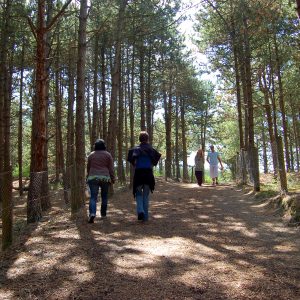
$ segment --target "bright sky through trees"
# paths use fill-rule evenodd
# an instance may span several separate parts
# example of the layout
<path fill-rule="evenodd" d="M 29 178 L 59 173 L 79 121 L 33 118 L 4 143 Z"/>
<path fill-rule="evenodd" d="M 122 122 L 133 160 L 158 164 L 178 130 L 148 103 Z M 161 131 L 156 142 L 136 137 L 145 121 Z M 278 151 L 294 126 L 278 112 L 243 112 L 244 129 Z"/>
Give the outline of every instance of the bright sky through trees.
<path fill-rule="evenodd" d="M 204 80 L 211 80 L 212 82 L 216 82 L 216 75 L 209 72 L 209 63 L 205 53 L 201 53 L 198 48 L 195 44 L 194 41 L 199 33 L 194 30 L 195 16 L 198 11 L 201 4 L 200 0 L 182 0 L 182 10 L 179 14 L 185 19 L 181 23 L 178 28 L 185 37 L 187 49 L 191 52 L 190 56 L 194 62 L 195 67 L 200 70 L 206 72 L 200 76 Z"/>

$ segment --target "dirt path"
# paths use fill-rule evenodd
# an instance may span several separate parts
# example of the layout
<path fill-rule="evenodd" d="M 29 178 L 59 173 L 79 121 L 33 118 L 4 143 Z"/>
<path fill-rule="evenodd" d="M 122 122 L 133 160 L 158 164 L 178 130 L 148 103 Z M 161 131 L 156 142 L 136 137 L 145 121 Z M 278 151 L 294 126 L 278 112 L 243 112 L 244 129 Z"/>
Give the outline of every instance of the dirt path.
<path fill-rule="evenodd" d="M 129 191 L 116 194 L 110 201 L 108 218 L 104 220 L 98 218 L 94 224 L 86 224 L 86 216 L 80 216 L 75 220 L 71 220 L 68 212 L 59 207 L 54 206 L 50 214 L 40 224 L 29 226 L 27 231 L 16 242 L 11 252 L 2 254 L 0 272 L 0 299 L 300 299 L 300 229 L 285 227 L 279 217 L 269 213 L 249 196 L 243 194 L 228 186 L 208 187 L 199 188 L 194 184 L 181 184 L 158 182 L 157 189 L 151 198 L 151 220 L 145 224 L 136 222 L 134 201 Z"/>

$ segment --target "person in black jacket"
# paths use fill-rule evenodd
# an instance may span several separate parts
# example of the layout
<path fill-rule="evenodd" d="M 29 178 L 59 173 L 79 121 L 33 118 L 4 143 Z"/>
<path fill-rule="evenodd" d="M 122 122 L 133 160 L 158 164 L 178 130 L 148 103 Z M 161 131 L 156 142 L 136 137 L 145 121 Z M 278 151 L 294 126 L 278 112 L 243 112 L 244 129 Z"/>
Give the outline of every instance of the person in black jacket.
<path fill-rule="evenodd" d="M 140 145 L 133 148 L 129 150 L 128 155 L 128 160 L 135 168 L 133 180 L 133 194 L 136 200 L 137 206 L 137 210 L 138 220 L 148 221 L 149 194 L 151 190 L 153 192 L 155 185 L 155 179 L 153 173 L 153 166 L 156 166 L 161 156 L 149 143 L 149 136 L 146 131 L 142 131 L 139 136 Z"/>

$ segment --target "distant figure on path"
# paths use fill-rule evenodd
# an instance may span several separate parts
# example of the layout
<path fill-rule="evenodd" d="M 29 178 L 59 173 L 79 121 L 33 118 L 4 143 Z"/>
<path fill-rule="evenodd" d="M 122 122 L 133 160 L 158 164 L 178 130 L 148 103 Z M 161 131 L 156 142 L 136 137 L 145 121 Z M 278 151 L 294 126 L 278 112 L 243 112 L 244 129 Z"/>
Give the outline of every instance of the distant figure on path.
<path fill-rule="evenodd" d="M 91 194 L 89 204 L 89 216 L 88 223 L 94 223 L 94 219 L 96 215 L 97 200 L 99 189 L 101 187 L 101 208 L 100 212 L 102 217 L 105 217 L 107 212 L 108 195 L 109 185 L 114 183 L 115 178 L 114 176 L 113 163 L 113 159 L 110 153 L 106 151 L 106 146 L 104 140 L 100 139 L 97 139 L 94 145 L 94 151 L 90 153 L 88 157 L 87 168 L 87 182 L 89 186 Z"/>
<path fill-rule="evenodd" d="M 198 185 L 201 186 L 203 181 L 204 169 L 204 153 L 202 149 L 200 147 L 195 157 L 195 175 L 197 179 Z"/>
<path fill-rule="evenodd" d="M 133 148 L 129 150 L 127 159 L 135 168 L 134 172 L 133 183 L 133 194 L 136 200 L 136 205 L 138 220 L 147 221 L 148 219 L 149 195 L 149 191 L 153 192 L 155 185 L 155 179 L 153 173 L 153 166 L 156 166 L 161 156 L 149 143 L 149 134 L 145 131 L 141 131 L 139 137 L 140 145 Z"/>
<path fill-rule="evenodd" d="M 210 165 L 210 176 L 212 179 L 213 185 L 214 187 L 217 183 L 218 185 L 218 162 L 219 162 L 221 166 L 221 170 L 223 170 L 223 165 L 220 157 L 218 152 L 216 152 L 213 145 L 210 146 L 211 152 L 208 153 L 207 157 L 207 161 Z"/>

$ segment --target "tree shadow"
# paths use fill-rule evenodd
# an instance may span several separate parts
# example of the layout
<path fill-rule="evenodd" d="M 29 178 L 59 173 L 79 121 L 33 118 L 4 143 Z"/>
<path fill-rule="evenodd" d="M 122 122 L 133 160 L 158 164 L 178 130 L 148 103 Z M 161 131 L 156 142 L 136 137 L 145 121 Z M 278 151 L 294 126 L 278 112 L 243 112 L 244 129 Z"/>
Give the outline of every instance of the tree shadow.
<path fill-rule="evenodd" d="M 67 212 L 59 211 L 48 227 L 40 227 L 38 232 L 30 238 L 21 256 L 15 255 L 11 264 L 0 269 L 5 281 L 2 285 L 7 295 L 11 294 L 15 298 L 84 299 L 157 299 L 299 299 L 300 258 L 299 249 L 299 230 L 284 228 L 276 217 L 265 214 L 264 210 L 256 205 L 252 198 L 237 192 L 230 187 L 220 186 L 215 189 L 175 183 L 158 182 L 157 189 L 150 201 L 151 217 L 148 223 L 137 222 L 135 212 L 135 204 L 130 191 L 118 193 L 110 200 L 107 219 L 96 219 L 94 224 L 88 224 L 86 215 L 79 216 L 75 221 L 70 219 Z M 17 291 L 21 284 L 24 288 L 23 294 Z"/>

